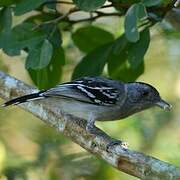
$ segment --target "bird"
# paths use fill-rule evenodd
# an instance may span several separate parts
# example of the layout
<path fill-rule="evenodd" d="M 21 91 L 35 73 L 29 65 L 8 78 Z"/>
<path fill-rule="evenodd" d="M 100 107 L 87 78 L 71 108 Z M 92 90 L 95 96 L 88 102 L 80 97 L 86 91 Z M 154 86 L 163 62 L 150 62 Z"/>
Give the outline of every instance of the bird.
<path fill-rule="evenodd" d="M 80 118 L 86 119 L 91 125 L 96 121 L 105 121 L 118 120 L 123 119 L 133 114 L 155 106 L 159 106 L 165 110 L 170 110 L 172 106 L 161 98 L 159 93 L 152 85 L 142 82 L 134 82 L 124 83 L 121 81 L 113 80 L 108 78 L 102 77 L 84 77 L 73 81 L 60 84 L 52 88 L 46 90 L 42 90 L 38 92 L 18 97 L 8 101 L 1 105 L 5 107 L 12 105 L 17 105 L 25 102 L 43 100 L 47 101 L 50 99 L 58 101 L 60 107 L 63 111 L 71 113 L 76 116 Z"/>
<path fill-rule="evenodd" d="M 32 101 L 50 102 L 55 104 L 56 108 L 80 118 L 87 120 L 86 131 L 92 133 L 95 126 L 95 121 L 109 121 L 120 120 L 125 118 L 129 116 L 144 110 L 157 106 L 165 110 L 170 110 L 172 106 L 168 103 L 162 99 L 158 91 L 152 85 L 142 82 L 130 82 L 126 83 L 122 81 L 114 80 L 109 78 L 98 76 L 96 77 L 91 76 L 87 77 L 83 77 L 69 82 L 62 83 L 52 88 L 45 90 L 40 90 L 39 92 L 26 95 L 5 102 L 2 106 L 6 107 L 11 105 L 15 105 Z"/>

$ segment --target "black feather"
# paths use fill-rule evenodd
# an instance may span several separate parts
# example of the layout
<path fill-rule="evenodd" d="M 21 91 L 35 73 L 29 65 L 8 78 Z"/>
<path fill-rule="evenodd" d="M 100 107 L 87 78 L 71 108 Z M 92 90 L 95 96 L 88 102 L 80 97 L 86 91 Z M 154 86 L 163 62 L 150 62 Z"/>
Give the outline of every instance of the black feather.
<path fill-rule="evenodd" d="M 38 98 L 43 98 L 44 97 L 43 94 L 44 91 L 39 91 L 41 92 L 26 95 L 19 97 L 13 99 L 8 101 L 1 105 L 4 107 L 8 107 L 7 106 L 20 104 L 26 102 L 30 100 L 34 100 Z"/>

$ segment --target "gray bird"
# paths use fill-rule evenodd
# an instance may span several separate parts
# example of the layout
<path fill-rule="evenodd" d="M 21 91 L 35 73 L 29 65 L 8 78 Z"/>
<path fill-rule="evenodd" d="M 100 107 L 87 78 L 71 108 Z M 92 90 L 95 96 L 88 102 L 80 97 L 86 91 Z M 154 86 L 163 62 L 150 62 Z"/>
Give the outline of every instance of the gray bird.
<path fill-rule="evenodd" d="M 35 100 L 43 102 L 44 101 L 50 102 L 55 104 L 56 108 L 60 109 L 67 113 L 71 114 L 77 117 L 87 120 L 87 124 L 86 129 L 89 132 L 93 132 L 94 125 L 95 121 L 104 121 L 117 120 L 125 118 L 133 114 L 155 106 L 159 106 L 165 110 L 170 110 L 171 105 L 166 102 L 162 100 L 157 90 L 152 86 L 148 84 L 141 82 L 124 83 L 120 81 L 113 80 L 102 77 L 84 77 L 73 81 L 61 84 L 53 88 L 46 90 L 38 91 L 40 92 L 19 97 L 11 100 L 4 103 L 3 106 L 8 106 L 14 104 L 19 104 Z"/>

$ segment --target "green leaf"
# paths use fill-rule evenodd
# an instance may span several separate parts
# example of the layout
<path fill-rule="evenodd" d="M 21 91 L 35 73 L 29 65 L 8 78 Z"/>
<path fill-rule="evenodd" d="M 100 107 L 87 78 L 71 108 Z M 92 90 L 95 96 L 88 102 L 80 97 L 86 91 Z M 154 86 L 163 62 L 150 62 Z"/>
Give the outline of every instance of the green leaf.
<path fill-rule="evenodd" d="M 130 7 L 127 12 L 125 18 L 124 26 L 125 28 L 125 33 L 126 37 L 130 42 L 134 42 L 138 41 L 140 37 L 139 36 L 138 26 L 138 22 L 142 20 L 147 17 L 147 13 L 145 7 L 142 3 L 137 3 L 139 4 L 135 4 Z"/>
<path fill-rule="evenodd" d="M 7 43 L 3 40 L 6 40 L 7 37 L 6 37 L 9 33 L 11 31 L 12 19 L 12 15 L 11 8 L 7 7 L 9 8 L 4 8 L 0 9 L 0 48 L 2 48 L 4 43 Z"/>
<path fill-rule="evenodd" d="M 64 65 L 65 61 L 64 51 L 61 47 L 57 49 L 56 48 L 53 52 L 53 55 L 50 62 L 48 66 L 42 69 L 38 70 L 28 69 L 29 75 L 30 73 L 31 78 L 36 86 L 40 89 L 47 89 L 53 87 L 58 83 L 59 83 L 62 73 L 62 66 Z"/>
<path fill-rule="evenodd" d="M 61 35 L 60 31 L 56 25 L 52 24 L 47 24 L 49 25 L 45 25 L 41 27 L 42 31 L 45 33 L 47 38 L 55 48 L 57 48 L 61 47 L 62 39 L 61 40 Z"/>
<path fill-rule="evenodd" d="M 59 14 L 56 14 L 48 12 L 41 12 L 41 13 L 33 15 L 31 15 L 31 16 L 27 18 L 25 22 L 36 24 L 38 21 L 38 23 L 42 23 L 48 21 L 50 21 L 54 19 L 59 17 Z M 49 25 L 51 24 L 47 24 L 45 25 Z"/>
<path fill-rule="evenodd" d="M 145 6 L 149 7 L 159 5 L 161 2 L 161 0 L 142 0 L 142 2 Z"/>
<path fill-rule="evenodd" d="M 18 3 L 17 4 L 14 10 L 16 16 L 17 15 L 21 15 L 28 12 L 33 10 L 37 8 L 45 2 L 48 0 L 22 0 Z"/>
<path fill-rule="evenodd" d="M 132 69 L 136 69 L 142 62 L 144 58 L 144 56 L 149 46 L 150 40 L 150 34 L 149 29 L 147 29 L 143 30 L 140 34 L 140 38 L 136 43 L 132 43 L 129 45 L 128 52 L 128 62 L 129 62 Z"/>
<path fill-rule="evenodd" d="M 35 24 L 31 23 L 24 22 L 24 23 L 18 25 L 14 27 L 12 31 L 13 35 L 15 41 L 11 43 L 15 43 L 13 45 L 19 46 L 21 48 L 28 47 L 30 48 L 34 46 L 40 42 L 45 39 L 46 36 L 45 35 L 41 30 L 37 29 L 35 29 Z"/>
<path fill-rule="evenodd" d="M 121 65 L 125 62 L 127 61 L 127 51 L 121 51 L 120 53 L 115 55 L 116 54 L 111 54 L 108 61 L 108 72 L 110 76 L 114 79 L 118 79 L 117 78 L 119 75 L 119 73 L 121 69 Z"/>
<path fill-rule="evenodd" d="M 41 42 L 37 47 L 35 47 L 32 49 L 30 49 L 26 62 L 26 69 L 30 69 L 29 68 L 36 70 L 34 69 L 40 69 L 45 68 L 49 64 L 52 57 L 53 49 L 53 47 L 51 43 L 46 39 L 45 39 L 42 44 Z"/>
<path fill-rule="evenodd" d="M 140 3 L 139 2 L 136 10 L 137 12 L 136 11 L 137 15 L 136 13 L 137 17 L 137 23 L 143 21 L 146 17 L 147 19 L 148 14 L 147 16 L 146 6 L 145 8 L 144 4 Z"/>
<path fill-rule="evenodd" d="M 99 47 L 85 56 L 76 67 L 73 73 L 72 79 L 75 79 L 84 76 L 90 76 L 94 75 L 95 76 L 100 75 L 103 71 L 105 65 L 107 61 L 109 56 L 112 49 L 112 44 L 111 43 L 104 45 L 100 47 Z"/>
<path fill-rule="evenodd" d="M 61 64 L 61 66 L 65 65 L 65 56 L 64 51 L 62 47 L 58 47 L 60 48 L 54 49 L 52 59 L 54 60 L 52 61 L 58 62 L 56 63 L 60 66 Z M 58 67 L 53 67 L 56 69 L 58 69 Z"/>
<path fill-rule="evenodd" d="M 79 8 L 82 10 L 87 11 L 92 11 L 97 9 L 102 6 L 105 2 L 107 0 L 73 0 L 73 1 L 77 6 Z"/>
<path fill-rule="evenodd" d="M 12 21 L 12 15 L 11 8 L 7 7 L 8 8 L 4 8 L 0 10 L 0 31 L 5 31 L 3 32 L 8 31 L 11 29 Z"/>
<path fill-rule="evenodd" d="M 16 26 L 10 31 L 6 37 L 6 42 L 3 38 L 1 39 L 0 37 L 0 46 L 3 46 L 3 50 L 9 55 L 16 55 L 20 54 L 20 50 L 24 49 L 25 48 L 30 48 L 35 46 L 44 40 L 46 36 L 42 31 L 34 29 L 35 25 L 31 23 L 26 23 L 26 22 Z M 12 43 L 9 43 L 10 42 Z"/>
<path fill-rule="evenodd" d="M 135 81 L 144 71 L 144 64 L 142 61 L 142 65 L 141 63 L 136 69 L 131 69 L 126 62 L 125 63 L 121 65 L 119 69 L 119 73 L 116 74 L 116 77 L 113 77 L 113 78 L 124 81 L 125 82 Z"/>
<path fill-rule="evenodd" d="M 116 79 L 117 75 L 118 75 L 120 66 L 127 60 L 127 52 L 129 45 L 129 43 L 126 38 L 124 34 L 121 36 L 115 41 L 113 45 L 113 49 L 109 57 L 108 62 L 108 72 L 111 77 Z"/>
<path fill-rule="evenodd" d="M 37 22 L 42 24 L 38 29 L 42 31 L 46 36 L 46 37 L 52 44 L 55 48 L 57 48 L 61 47 L 62 40 L 61 37 L 61 33 L 59 27 L 58 28 L 57 24 L 51 23 L 53 24 L 45 24 L 47 23 L 43 24 L 43 23 L 47 21 L 50 21 L 58 17 L 56 14 L 48 13 L 43 12 L 43 13 L 36 15 L 34 15 L 30 17 L 27 20 L 26 18 L 26 22 L 33 24 L 36 24 Z"/>
<path fill-rule="evenodd" d="M 117 55 L 122 51 L 126 51 L 124 49 L 126 48 L 129 42 L 127 40 L 125 36 L 125 34 L 121 35 L 118 39 L 115 40 L 113 47 L 113 53 Z"/>
<path fill-rule="evenodd" d="M 14 3 L 14 0 L 0 0 L 0 6 L 9 6 Z"/>
<path fill-rule="evenodd" d="M 108 63 L 108 72 L 110 76 L 114 79 L 117 79 L 125 81 L 133 81 L 137 79 L 144 71 L 144 56 L 147 50 L 149 44 L 150 38 L 148 29 L 146 29 L 140 33 L 140 39 L 138 42 L 134 43 L 128 42 L 124 34 L 117 39 L 114 43 L 113 47 L 113 51 L 110 53 Z"/>
<path fill-rule="evenodd" d="M 10 44 L 11 46 L 12 40 L 11 34 L 12 18 L 12 12 L 11 8 L 7 7 L 8 8 L 2 8 L 0 11 L 0 48 L 2 48 L 4 52 L 9 55 L 13 54 L 18 55 L 19 53 L 19 51 L 15 50 L 18 48 L 8 48 Z"/>
<path fill-rule="evenodd" d="M 85 27 L 79 28 L 77 31 L 72 34 L 72 38 L 76 46 L 82 51 L 88 53 L 93 50 L 97 48 L 98 47 L 113 41 L 114 39 L 113 35 L 109 32 L 97 27 L 93 26 L 87 26 Z"/>
<path fill-rule="evenodd" d="M 125 17 L 125 23 L 124 21 L 125 25 L 124 23 L 125 27 L 125 32 L 126 36 L 129 41 L 136 42 L 138 39 L 139 41 L 139 34 L 137 24 L 137 4 L 135 4 L 131 6 L 128 10 Z"/>

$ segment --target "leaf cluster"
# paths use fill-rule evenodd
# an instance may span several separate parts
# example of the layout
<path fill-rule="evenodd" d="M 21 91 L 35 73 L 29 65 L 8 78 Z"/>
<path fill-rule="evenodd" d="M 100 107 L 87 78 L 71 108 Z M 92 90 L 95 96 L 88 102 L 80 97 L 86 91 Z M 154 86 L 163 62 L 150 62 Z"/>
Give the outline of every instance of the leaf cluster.
<path fill-rule="evenodd" d="M 100 75 L 104 72 L 104 68 L 107 64 L 108 75 L 113 78 L 125 81 L 132 81 L 137 79 L 144 71 L 144 57 L 148 49 L 150 41 L 150 28 L 156 23 L 163 19 L 164 15 L 171 9 L 173 5 L 171 1 L 162 2 L 159 0 L 112 0 L 108 1 L 104 0 L 73 0 L 72 2 L 47 0 L 0 0 L 0 47 L 7 55 L 12 56 L 20 55 L 23 50 L 27 54 L 25 66 L 32 80 L 40 89 L 52 87 L 58 83 L 62 75 L 63 66 L 66 64 L 64 48 L 62 46 L 63 38 L 62 33 L 66 31 L 70 32 L 74 44 L 84 55 L 75 68 L 71 78 L 78 78 L 82 76 L 93 75 Z M 75 24 L 79 23 L 96 21 L 97 18 L 111 16 L 124 17 L 124 33 L 119 37 L 115 39 L 113 34 L 101 28 L 89 23 L 84 24 L 74 31 Z M 76 20 L 72 20 L 69 16 L 78 11 L 85 11 L 90 17 Z M 13 23 L 13 16 L 22 16 L 27 13 L 31 14 L 24 21 L 14 26 Z M 57 7 L 63 4 L 66 4 L 72 8 L 66 13 L 60 12 Z M 107 12 L 104 9 L 112 7 L 112 12 Z"/>

